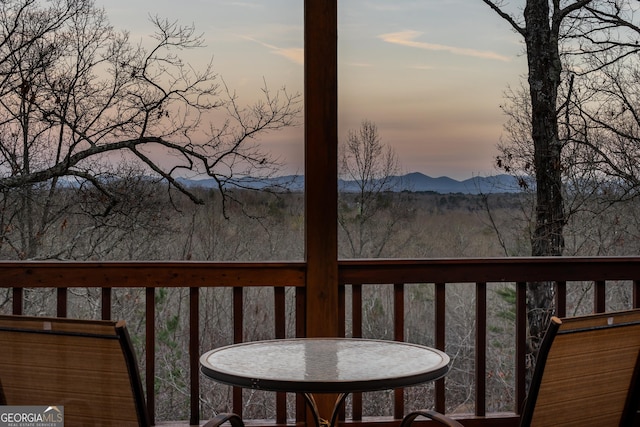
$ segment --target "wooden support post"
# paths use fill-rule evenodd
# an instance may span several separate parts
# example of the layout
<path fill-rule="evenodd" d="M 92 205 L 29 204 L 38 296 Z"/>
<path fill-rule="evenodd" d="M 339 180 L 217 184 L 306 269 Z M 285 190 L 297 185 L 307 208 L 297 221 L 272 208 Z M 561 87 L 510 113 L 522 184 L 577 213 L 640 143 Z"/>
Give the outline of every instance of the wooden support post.
<path fill-rule="evenodd" d="M 337 0 L 305 0 L 305 173 L 306 261 L 307 265 L 306 280 L 307 296 L 306 319 L 307 337 L 337 336 L 339 331 L 338 322 L 337 218 L 337 26 Z"/>
<path fill-rule="evenodd" d="M 340 331 L 339 322 L 337 248 L 337 148 L 338 144 L 337 129 L 337 0 L 305 0 L 304 21 L 304 40 L 305 144 L 305 255 L 307 268 L 306 273 L 306 337 L 336 337 Z M 331 414 L 336 396 L 318 394 L 315 399 L 321 414 Z M 307 410 L 307 421 L 312 420 Z"/>

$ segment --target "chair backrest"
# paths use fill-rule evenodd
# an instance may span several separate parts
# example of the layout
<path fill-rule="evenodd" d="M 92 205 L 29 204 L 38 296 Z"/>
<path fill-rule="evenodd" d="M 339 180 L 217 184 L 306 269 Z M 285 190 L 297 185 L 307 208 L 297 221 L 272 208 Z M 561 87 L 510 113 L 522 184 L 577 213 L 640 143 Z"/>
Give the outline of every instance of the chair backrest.
<path fill-rule="evenodd" d="M 639 399 L 638 372 L 640 368 L 640 310 L 626 311 L 561 319 L 553 318 L 539 351 L 535 369 L 521 421 L 522 427 L 571 426 L 590 426 L 605 427 L 632 426 Z"/>
<path fill-rule="evenodd" d="M 0 316 L 0 402 L 9 405 L 64 406 L 64 421 L 66 426 L 149 426 L 144 395 L 135 357 L 124 322 L 100 321 L 19 316 Z"/>

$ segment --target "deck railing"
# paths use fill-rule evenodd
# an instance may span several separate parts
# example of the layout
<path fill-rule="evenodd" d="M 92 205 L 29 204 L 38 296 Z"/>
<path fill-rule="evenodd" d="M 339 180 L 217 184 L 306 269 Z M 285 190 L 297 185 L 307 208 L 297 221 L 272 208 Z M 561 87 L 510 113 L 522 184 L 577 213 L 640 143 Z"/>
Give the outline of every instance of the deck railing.
<path fill-rule="evenodd" d="M 416 284 L 429 284 L 433 292 L 430 308 L 419 314 L 433 326 L 431 345 L 447 351 L 447 292 L 454 286 L 462 286 L 469 292 L 468 309 L 473 317 L 473 401 L 467 414 L 456 415 L 471 425 L 518 425 L 518 413 L 526 394 L 526 283 L 554 283 L 558 316 L 567 315 L 567 289 L 574 283 L 591 283 L 589 311 L 602 312 L 613 309 L 640 307 L 640 257 L 604 258 L 512 258 L 413 260 L 352 260 L 339 262 L 341 334 L 363 336 L 365 292 L 370 285 L 389 287 L 391 296 L 392 339 L 405 340 L 405 305 L 408 300 L 407 289 Z M 0 262 L 0 289 L 7 288 L 13 314 L 23 314 L 25 290 L 32 288 L 52 288 L 56 291 L 55 314 L 64 318 L 68 313 L 68 293 L 71 288 L 100 288 L 101 317 L 107 319 L 112 317 L 112 297 L 114 288 L 144 288 L 145 332 L 144 376 L 151 419 L 155 421 L 156 391 L 156 296 L 159 288 L 187 288 L 189 297 L 189 400 L 189 424 L 197 424 L 201 416 L 201 381 L 198 362 L 199 355 L 209 349 L 200 347 L 200 293 L 203 288 L 233 287 L 230 304 L 232 308 L 233 342 L 243 342 L 245 287 L 273 287 L 274 338 L 283 338 L 287 334 L 285 289 L 294 288 L 295 336 L 304 336 L 305 307 L 315 302 L 307 300 L 305 289 L 305 266 L 304 262 L 252 263 L 167 262 Z M 491 313 L 488 307 L 488 291 L 495 284 L 510 285 L 514 290 L 514 331 L 511 343 L 514 349 L 514 402 L 512 411 L 493 412 L 487 409 L 487 355 Z M 402 389 L 393 393 L 393 413 L 385 417 L 367 417 L 363 410 L 362 395 L 352 396 L 349 411 L 345 423 L 366 425 L 397 424 L 405 412 L 406 396 Z M 293 423 L 287 416 L 287 394 L 277 394 L 274 420 L 253 422 L 267 425 Z M 446 412 L 450 406 L 447 401 L 447 378 L 434 384 L 432 402 L 436 410 Z M 608 306 L 607 289 L 613 285 L 626 287 L 628 299 L 622 306 Z M 243 409 L 243 393 L 234 389 L 232 410 L 241 413 Z M 297 398 L 295 413 L 296 422 L 304 420 L 303 402 Z"/>

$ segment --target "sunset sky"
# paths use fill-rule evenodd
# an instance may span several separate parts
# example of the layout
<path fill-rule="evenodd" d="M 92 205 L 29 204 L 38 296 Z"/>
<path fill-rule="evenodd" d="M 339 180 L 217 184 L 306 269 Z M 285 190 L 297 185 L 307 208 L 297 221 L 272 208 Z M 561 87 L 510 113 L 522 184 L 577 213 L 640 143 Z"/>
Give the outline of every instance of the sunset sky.
<path fill-rule="evenodd" d="M 349 129 L 357 129 L 365 118 L 377 124 L 383 142 L 392 146 L 398 155 L 403 172 L 421 172 L 434 177 L 446 175 L 459 180 L 494 173 L 493 163 L 497 144 L 503 132 L 504 117 L 499 107 L 508 85 L 517 86 L 527 70 L 521 40 L 510 27 L 480 0 L 341 0 L 339 7 L 339 139 L 344 140 Z M 265 81 L 274 90 L 284 86 L 291 92 L 303 92 L 303 0 L 97 0 L 97 4 L 105 7 L 113 26 L 129 30 L 134 41 L 148 37 L 152 30 L 148 22 L 149 14 L 175 19 L 184 24 L 193 24 L 204 36 L 206 47 L 196 52 L 189 53 L 188 60 L 195 65 L 206 62 L 213 57 L 215 69 L 247 104 L 254 101 Z M 301 127 L 265 136 L 261 142 L 286 164 L 285 173 L 303 173 L 303 132 Z"/>

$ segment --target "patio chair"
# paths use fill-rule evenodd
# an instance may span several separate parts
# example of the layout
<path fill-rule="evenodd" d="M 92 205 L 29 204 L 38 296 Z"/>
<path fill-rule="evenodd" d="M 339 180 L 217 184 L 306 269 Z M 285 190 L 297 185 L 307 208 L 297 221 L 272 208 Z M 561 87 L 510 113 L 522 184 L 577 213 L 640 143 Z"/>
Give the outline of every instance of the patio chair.
<path fill-rule="evenodd" d="M 149 421 L 144 394 L 135 356 L 124 321 L 102 321 L 1 315 L 0 323 L 0 405 L 39 406 L 64 406 L 64 426 L 133 426 L 148 427 Z M 236 414 L 221 414 L 204 425 L 214 427 L 228 421 L 235 427 L 242 427 L 243 423 Z"/>
<path fill-rule="evenodd" d="M 640 402 L 640 309 L 621 312 L 608 313 L 560 319 L 553 317 L 540 348 L 532 380 L 520 422 L 521 427 L 578 427 L 638 426 L 637 412 Z M 400 427 L 408 427 L 417 417 L 424 416 L 448 427 L 462 427 L 460 423 L 434 411 L 419 410 L 406 415 Z"/>

